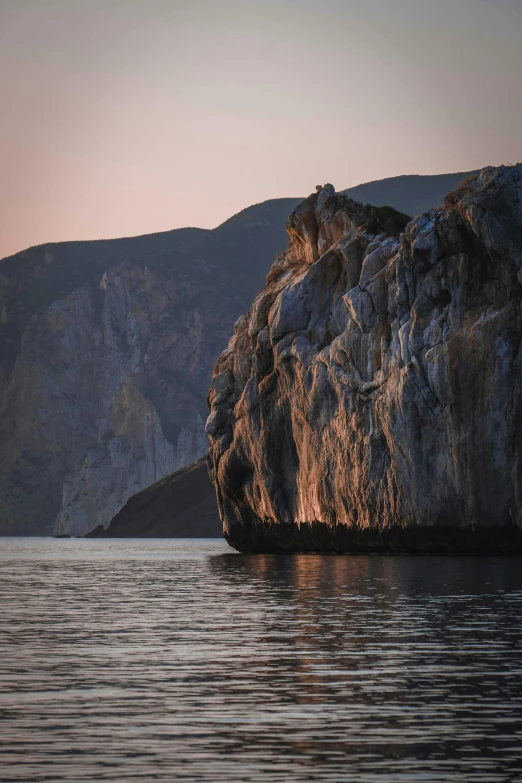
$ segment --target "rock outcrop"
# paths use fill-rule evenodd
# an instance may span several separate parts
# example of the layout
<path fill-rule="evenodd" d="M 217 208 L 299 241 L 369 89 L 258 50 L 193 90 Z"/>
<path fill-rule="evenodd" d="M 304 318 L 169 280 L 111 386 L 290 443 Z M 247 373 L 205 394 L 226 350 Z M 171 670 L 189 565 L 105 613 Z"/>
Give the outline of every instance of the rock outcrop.
<path fill-rule="evenodd" d="M 122 537 L 184 538 L 195 538 L 222 537 L 222 529 L 217 508 L 214 488 L 209 478 L 206 456 L 166 477 L 131 497 L 106 528 L 101 525 L 87 535 L 87 537 L 107 538 Z"/>
<path fill-rule="evenodd" d="M 235 325 L 234 335 L 216 365 L 209 397 L 210 413 L 206 427 L 211 443 L 212 473 L 225 535 L 230 544 L 242 551 L 405 552 L 514 552 L 522 549 L 522 165 L 485 169 L 447 197 L 444 206 L 415 218 L 396 236 L 402 218 L 376 213 L 370 218 L 362 206 L 326 186 L 294 209 L 287 223 L 290 246 L 271 268 L 265 288 Z"/>

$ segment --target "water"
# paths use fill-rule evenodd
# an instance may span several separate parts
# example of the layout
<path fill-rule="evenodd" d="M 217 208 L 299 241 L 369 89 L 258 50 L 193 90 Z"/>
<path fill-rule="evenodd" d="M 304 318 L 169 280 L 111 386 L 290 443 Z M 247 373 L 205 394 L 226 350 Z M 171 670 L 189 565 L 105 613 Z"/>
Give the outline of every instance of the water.
<path fill-rule="evenodd" d="M 0 778 L 4 781 L 267 781 L 360 781 L 380 783 L 398 781 L 522 781 L 522 558 L 240 556 L 218 540 L 62 540 L 34 539 L 0 539 Z"/>

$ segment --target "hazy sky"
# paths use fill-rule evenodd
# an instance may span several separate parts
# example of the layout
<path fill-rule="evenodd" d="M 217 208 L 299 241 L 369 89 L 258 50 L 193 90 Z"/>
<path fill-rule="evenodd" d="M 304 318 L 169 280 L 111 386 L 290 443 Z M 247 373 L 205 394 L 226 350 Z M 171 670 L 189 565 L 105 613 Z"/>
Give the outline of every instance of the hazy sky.
<path fill-rule="evenodd" d="M 40 242 L 134 235 L 189 225 L 212 227 L 244 207 L 271 197 L 307 195 L 317 183 L 332 181 L 339 189 L 367 181 L 405 173 L 441 173 L 522 160 L 522 0 L 0 0 L 0 257 Z"/>

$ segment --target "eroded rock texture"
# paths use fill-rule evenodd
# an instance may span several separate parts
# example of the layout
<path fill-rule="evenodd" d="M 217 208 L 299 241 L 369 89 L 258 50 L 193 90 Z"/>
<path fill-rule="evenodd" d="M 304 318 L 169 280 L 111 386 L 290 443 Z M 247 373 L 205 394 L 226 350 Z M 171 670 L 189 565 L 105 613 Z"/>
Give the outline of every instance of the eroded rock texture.
<path fill-rule="evenodd" d="M 207 425 L 219 508 L 228 542 L 242 551 L 404 551 L 408 552 L 513 551 L 522 549 L 522 355 L 522 165 L 486 169 L 445 200 L 445 206 L 413 219 L 399 236 L 369 234 L 362 206 L 326 186 L 295 208 L 288 221 L 289 248 L 273 265 L 264 290 L 235 326 L 235 333 L 215 367 L 209 402 L 211 410 Z"/>

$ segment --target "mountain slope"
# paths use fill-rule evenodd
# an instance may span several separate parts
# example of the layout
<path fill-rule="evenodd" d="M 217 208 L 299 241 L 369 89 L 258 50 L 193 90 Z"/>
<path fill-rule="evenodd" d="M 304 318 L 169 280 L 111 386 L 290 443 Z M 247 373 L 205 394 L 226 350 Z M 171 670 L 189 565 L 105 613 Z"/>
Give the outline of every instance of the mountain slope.
<path fill-rule="evenodd" d="M 70 533 L 77 536 L 109 522 L 130 496 L 203 455 L 208 450 L 204 427 L 206 398 L 213 363 L 226 344 L 233 325 L 262 286 L 273 259 L 288 244 L 284 221 L 299 199 L 277 199 L 249 207 L 212 231 L 190 228 L 141 237 L 105 241 L 54 243 L 32 248 L 0 262 L 0 534 Z M 431 178 L 414 178 L 423 199 Z M 387 199 L 394 206 L 393 191 Z"/>
<path fill-rule="evenodd" d="M 442 204 L 446 194 L 452 192 L 465 179 L 472 175 L 477 175 L 478 171 L 449 174 L 424 176 L 420 175 L 405 175 L 363 184 L 343 191 L 348 196 L 364 204 L 369 203 L 377 206 L 390 205 L 399 211 L 412 216 L 419 215 Z"/>
<path fill-rule="evenodd" d="M 150 486 L 130 498 L 105 530 L 101 525 L 89 534 L 88 537 L 222 537 L 222 528 L 216 503 L 214 487 L 210 481 L 205 456 L 190 465 L 181 469 Z"/>

